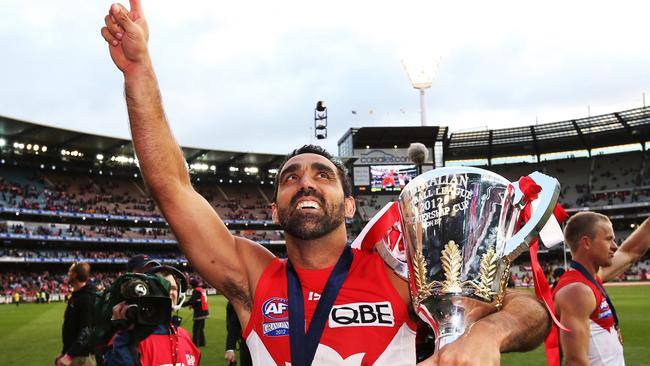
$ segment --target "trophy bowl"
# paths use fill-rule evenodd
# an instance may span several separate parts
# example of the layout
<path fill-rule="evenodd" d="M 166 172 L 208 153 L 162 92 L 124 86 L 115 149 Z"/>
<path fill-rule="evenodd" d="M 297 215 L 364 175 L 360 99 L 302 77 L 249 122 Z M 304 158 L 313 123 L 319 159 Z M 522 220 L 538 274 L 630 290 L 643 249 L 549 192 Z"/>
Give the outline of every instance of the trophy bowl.
<path fill-rule="evenodd" d="M 529 243 L 535 238 L 552 213 L 559 194 L 559 183 L 555 179 L 536 172 L 529 176 L 542 188 L 535 210 L 526 225 L 520 226 L 520 213 L 526 200 L 517 183 L 513 183 L 497 174 L 486 170 L 468 167 L 445 167 L 424 173 L 413 180 L 405 187 L 399 197 L 398 202 L 405 245 L 409 284 L 414 310 L 436 333 L 436 349 L 440 349 L 463 335 L 469 326 L 482 317 L 498 310 L 501 306 L 512 260 L 528 248 Z"/>

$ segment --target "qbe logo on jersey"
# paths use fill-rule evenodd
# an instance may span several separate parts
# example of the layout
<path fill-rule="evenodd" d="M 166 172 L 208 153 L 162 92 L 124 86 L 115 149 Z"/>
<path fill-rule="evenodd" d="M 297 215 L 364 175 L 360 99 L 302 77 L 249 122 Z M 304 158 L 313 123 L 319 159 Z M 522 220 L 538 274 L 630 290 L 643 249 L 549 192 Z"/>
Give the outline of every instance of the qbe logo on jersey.
<path fill-rule="evenodd" d="M 262 326 L 263 334 L 267 336 L 285 336 L 289 335 L 289 324 L 288 320 L 289 316 L 288 309 L 288 300 L 285 298 L 270 298 L 263 303 L 262 308 L 262 312 L 265 318 L 271 321 L 263 322 Z"/>
<path fill-rule="evenodd" d="M 394 323 L 394 316 L 392 307 L 390 302 L 384 301 L 385 302 L 367 303 L 353 303 L 333 306 L 328 323 L 330 328 L 368 326 L 393 327 Z"/>

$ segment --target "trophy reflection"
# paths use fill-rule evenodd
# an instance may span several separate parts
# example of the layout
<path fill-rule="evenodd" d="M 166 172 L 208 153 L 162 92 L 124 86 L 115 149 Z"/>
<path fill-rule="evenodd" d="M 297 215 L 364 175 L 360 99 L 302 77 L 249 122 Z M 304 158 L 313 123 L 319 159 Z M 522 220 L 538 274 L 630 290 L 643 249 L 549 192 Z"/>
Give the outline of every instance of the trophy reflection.
<path fill-rule="evenodd" d="M 536 237 L 552 213 L 559 194 L 559 183 L 555 179 L 536 172 L 529 176 L 542 188 L 536 207 L 527 223 L 520 228 L 520 214 L 526 200 L 517 183 L 513 183 L 495 173 L 476 168 L 460 167 L 435 169 L 418 176 L 405 187 L 398 199 L 407 257 L 409 287 L 415 311 L 436 332 L 436 351 L 459 338 L 471 324 L 501 307 L 509 275 L 510 264 L 517 256 L 528 248 L 528 244 Z"/>

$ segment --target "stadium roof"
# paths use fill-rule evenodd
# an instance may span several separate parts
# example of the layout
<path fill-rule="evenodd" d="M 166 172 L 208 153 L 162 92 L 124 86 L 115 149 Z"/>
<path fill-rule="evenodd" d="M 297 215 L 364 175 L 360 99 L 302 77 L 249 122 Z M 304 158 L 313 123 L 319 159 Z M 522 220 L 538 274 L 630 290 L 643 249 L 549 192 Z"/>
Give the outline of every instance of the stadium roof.
<path fill-rule="evenodd" d="M 339 140 L 339 144 L 352 134 L 354 147 L 369 145 L 378 148 L 392 148 L 396 145 L 406 147 L 411 142 L 421 142 L 431 146 L 436 141 L 443 141 L 446 147 L 445 160 L 488 158 L 506 156 L 529 155 L 604 147 L 650 141 L 650 106 L 629 110 L 572 120 L 520 127 L 448 134 L 448 128 L 435 126 L 419 127 L 376 127 L 352 128 Z M 39 156 L 60 159 L 63 150 L 83 152 L 85 162 L 93 162 L 97 154 L 103 154 L 105 164 L 110 164 L 110 156 L 135 157 L 131 140 L 96 135 L 46 126 L 0 116 L 0 137 L 6 141 L 6 145 L 0 148 L 3 155 L 23 155 L 34 152 L 14 148 L 13 143 L 47 146 L 47 151 L 39 151 Z M 183 147 L 183 152 L 188 163 L 200 163 L 216 166 L 217 171 L 227 170 L 229 166 L 257 166 L 262 173 L 266 169 L 277 168 L 284 155 L 213 150 Z"/>
<path fill-rule="evenodd" d="M 644 144 L 650 140 L 650 107 L 645 107 L 630 110 L 571 120 L 512 128 L 468 132 L 452 133 L 447 142 L 446 159 L 471 159 L 526 155 L 538 155 L 546 153 L 579 150 L 591 150 L 595 148 L 636 143 Z"/>
<path fill-rule="evenodd" d="M 113 156 L 135 157 L 131 140 L 96 135 L 41 125 L 0 116 L 0 137 L 6 140 L 8 150 L 15 142 L 34 145 L 47 146 L 47 151 L 38 153 L 42 156 L 60 156 L 62 150 L 83 152 L 87 160 L 94 160 L 97 154 L 102 154 L 108 161 Z M 183 147 L 182 151 L 188 163 L 203 163 L 227 168 L 231 165 L 238 166 L 246 166 L 250 165 L 262 168 L 269 167 L 277 167 L 285 155 L 212 150 L 187 147 Z"/>

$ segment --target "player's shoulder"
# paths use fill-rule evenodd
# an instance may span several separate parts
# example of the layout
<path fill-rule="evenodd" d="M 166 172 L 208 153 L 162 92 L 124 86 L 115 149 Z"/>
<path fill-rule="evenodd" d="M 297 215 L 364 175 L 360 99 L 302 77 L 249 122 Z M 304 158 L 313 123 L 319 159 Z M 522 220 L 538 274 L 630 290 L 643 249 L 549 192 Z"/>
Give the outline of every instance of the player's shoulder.
<path fill-rule="evenodd" d="M 235 236 L 235 239 L 237 250 L 244 260 L 246 265 L 250 265 L 254 268 L 264 268 L 276 257 L 273 253 L 262 245 L 247 238 L 239 236 Z"/>
<path fill-rule="evenodd" d="M 559 289 L 555 294 L 555 306 L 563 312 L 571 311 L 572 312 L 581 312 L 590 313 L 596 305 L 596 299 L 592 289 L 586 283 L 580 282 L 571 282 Z"/>

